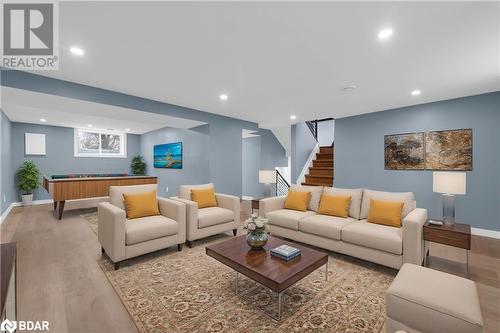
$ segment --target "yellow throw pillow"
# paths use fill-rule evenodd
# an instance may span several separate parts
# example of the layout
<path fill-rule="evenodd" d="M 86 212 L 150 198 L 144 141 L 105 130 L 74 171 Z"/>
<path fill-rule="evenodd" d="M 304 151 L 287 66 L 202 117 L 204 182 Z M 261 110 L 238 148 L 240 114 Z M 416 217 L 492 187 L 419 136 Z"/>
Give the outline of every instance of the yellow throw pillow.
<path fill-rule="evenodd" d="M 319 214 L 334 216 L 346 218 L 348 215 L 351 200 L 351 196 L 346 196 L 326 194 L 322 194 L 321 197 L 319 206 L 318 211 Z"/>
<path fill-rule="evenodd" d="M 156 191 L 149 191 L 151 192 L 131 193 L 125 193 L 123 194 L 126 213 L 128 219 L 132 219 L 149 216 L 160 215 L 158 207 L 157 196 Z"/>
<path fill-rule="evenodd" d="M 368 215 L 368 222 L 390 226 L 395 227 L 401 227 L 401 221 L 402 211 L 404 203 L 402 202 L 395 202 L 383 201 L 372 199 L 370 201 L 370 207 Z"/>
<path fill-rule="evenodd" d="M 285 201 L 284 208 L 287 209 L 302 211 L 306 211 L 308 206 L 311 199 L 311 193 L 309 192 L 297 191 L 292 191 L 290 190 Z"/>
<path fill-rule="evenodd" d="M 214 188 L 208 188 L 206 189 L 192 189 L 191 192 L 192 201 L 194 201 L 198 203 L 198 208 L 216 207 L 217 203 L 215 195 Z"/>

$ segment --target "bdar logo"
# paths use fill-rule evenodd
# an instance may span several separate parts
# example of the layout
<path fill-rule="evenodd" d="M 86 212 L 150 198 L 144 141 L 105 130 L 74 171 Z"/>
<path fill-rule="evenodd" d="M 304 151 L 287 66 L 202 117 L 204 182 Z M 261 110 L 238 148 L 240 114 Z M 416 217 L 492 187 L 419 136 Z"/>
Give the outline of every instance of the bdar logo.
<path fill-rule="evenodd" d="M 12 333 L 16 330 L 17 326 L 17 322 L 15 321 L 10 321 L 9 319 L 5 319 L 0 325 L 0 331 Z"/>

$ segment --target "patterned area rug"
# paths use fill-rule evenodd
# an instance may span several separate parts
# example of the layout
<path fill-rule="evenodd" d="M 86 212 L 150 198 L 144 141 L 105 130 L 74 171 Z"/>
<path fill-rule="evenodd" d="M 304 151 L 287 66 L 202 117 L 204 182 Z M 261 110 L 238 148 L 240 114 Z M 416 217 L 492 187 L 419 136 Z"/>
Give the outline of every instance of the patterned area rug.
<path fill-rule="evenodd" d="M 104 256 L 99 260 L 99 264 L 129 312 L 140 332 L 382 332 L 385 316 L 384 293 L 396 274 L 395 270 L 330 252 L 329 263 L 329 281 L 325 281 L 324 268 L 320 268 L 284 292 L 282 319 L 278 323 L 265 314 L 277 315 L 277 295 L 253 281 L 240 276 L 239 293 L 235 294 L 235 272 L 205 254 L 205 245 L 225 239 L 230 235 L 219 235 L 195 242 L 192 250 L 186 247 L 180 252 L 173 248 L 125 261 L 116 272 L 111 262 Z M 96 213 L 81 214 L 95 231 Z"/>

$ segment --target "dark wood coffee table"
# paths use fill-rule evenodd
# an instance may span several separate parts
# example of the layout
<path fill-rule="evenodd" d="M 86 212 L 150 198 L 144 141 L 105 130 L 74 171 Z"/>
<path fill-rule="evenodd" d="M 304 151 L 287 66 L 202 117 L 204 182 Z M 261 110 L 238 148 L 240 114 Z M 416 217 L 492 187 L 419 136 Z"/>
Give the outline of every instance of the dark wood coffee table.
<path fill-rule="evenodd" d="M 293 242 L 286 241 L 277 237 L 269 236 L 268 242 L 264 248 L 266 250 L 253 250 L 246 244 L 246 235 L 241 236 L 232 238 L 210 246 L 206 246 L 206 254 L 212 257 L 236 271 L 236 292 L 238 292 L 238 272 L 270 289 L 278 294 L 278 318 L 270 316 L 277 321 L 281 319 L 281 305 L 282 294 L 285 290 L 311 273 L 325 264 L 325 279 L 328 280 L 328 254 Z M 282 244 L 288 244 L 301 250 L 300 256 L 288 262 L 270 255 L 270 250 Z"/>

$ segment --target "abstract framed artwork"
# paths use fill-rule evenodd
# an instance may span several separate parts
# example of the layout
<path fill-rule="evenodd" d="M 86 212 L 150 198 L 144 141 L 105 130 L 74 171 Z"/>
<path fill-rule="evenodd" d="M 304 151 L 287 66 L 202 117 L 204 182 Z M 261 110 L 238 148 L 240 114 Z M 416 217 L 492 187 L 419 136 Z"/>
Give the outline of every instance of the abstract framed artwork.
<path fill-rule="evenodd" d="M 182 169 L 183 163 L 183 149 L 182 142 L 174 142 L 176 143 L 171 143 L 156 145 L 153 147 L 154 167 L 159 168 Z"/>
<path fill-rule="evenodd" d="M 425 134 L 425 168 L 428 170 L 472 171 L 472 161 L 473 163 L 472 152 L 473 148 L 472 143 L 472 129 L 458 129 L 454 130 L 432 131 Z"/>
<path fill-rule="evenodd" d="M 425 166 L 424 141 L 424 132 L 418 133 L 410 133 L 402 134 L 384 135 L 385 170 L 423 170 Z"/>

